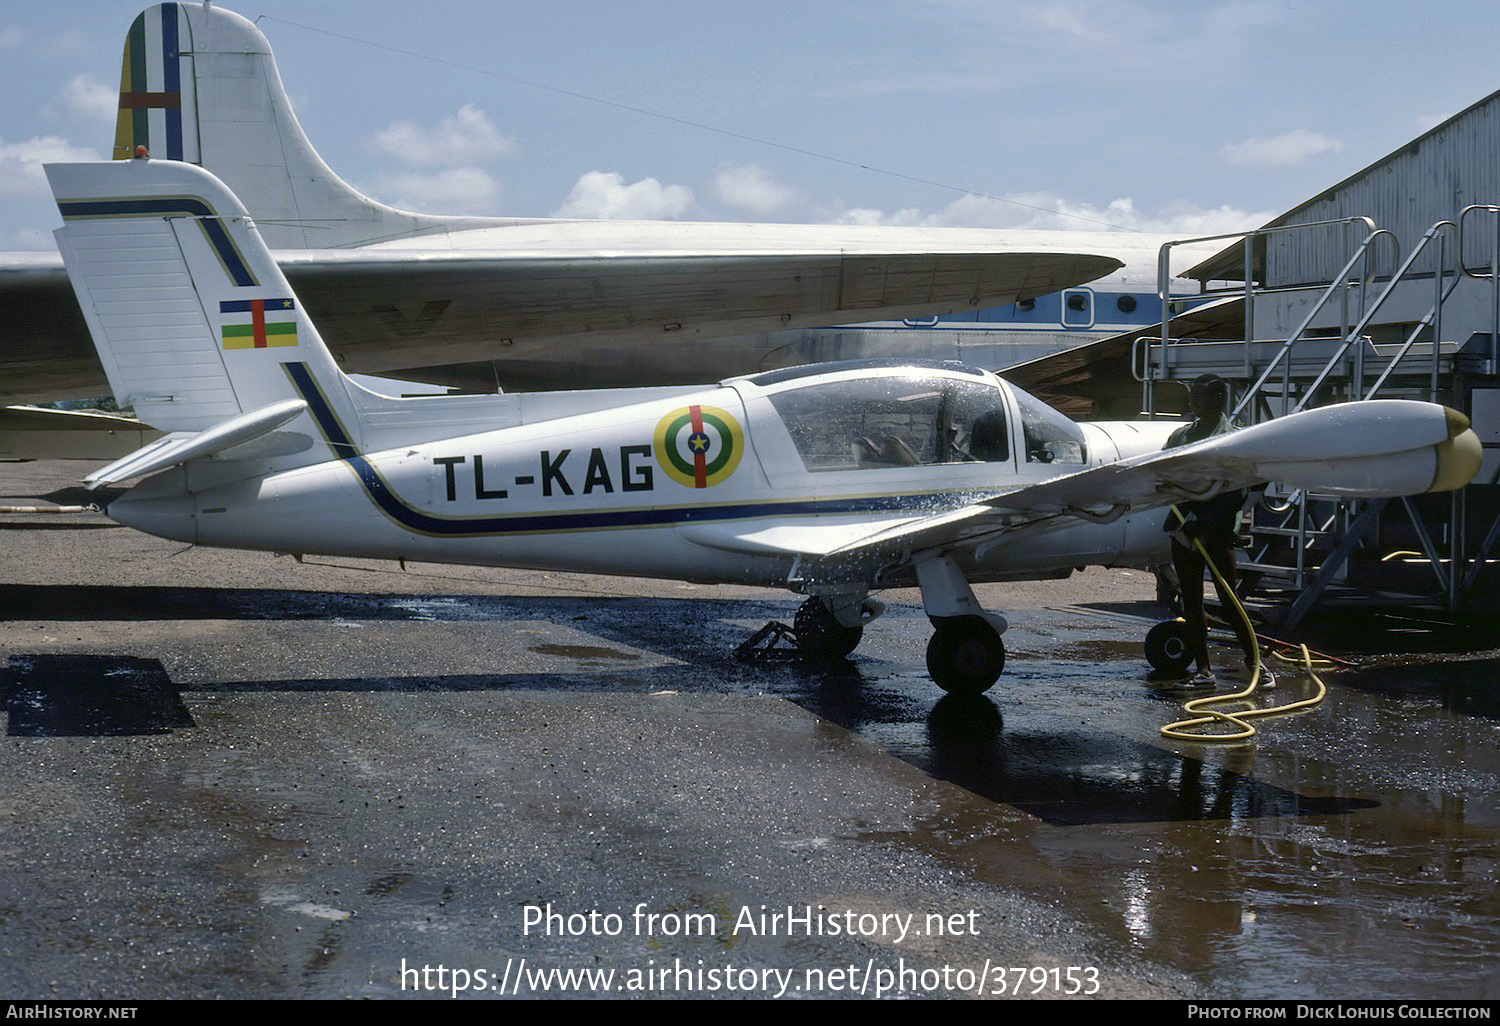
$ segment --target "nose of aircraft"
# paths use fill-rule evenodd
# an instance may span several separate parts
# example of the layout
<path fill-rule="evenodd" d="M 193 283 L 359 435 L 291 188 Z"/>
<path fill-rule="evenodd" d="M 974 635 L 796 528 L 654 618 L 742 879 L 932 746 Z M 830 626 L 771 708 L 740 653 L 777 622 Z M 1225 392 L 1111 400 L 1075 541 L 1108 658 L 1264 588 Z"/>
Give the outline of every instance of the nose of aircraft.
<path fill-rule="evenodd" d="M 123 525 L 157 536 L 179 541 L 190 542 L 195 541 L 196 507 L 192 496 L 185 493 L 166 495 L 136 494 L 140 489 L 134 489 L 108 503 L 105 514 Z"/>

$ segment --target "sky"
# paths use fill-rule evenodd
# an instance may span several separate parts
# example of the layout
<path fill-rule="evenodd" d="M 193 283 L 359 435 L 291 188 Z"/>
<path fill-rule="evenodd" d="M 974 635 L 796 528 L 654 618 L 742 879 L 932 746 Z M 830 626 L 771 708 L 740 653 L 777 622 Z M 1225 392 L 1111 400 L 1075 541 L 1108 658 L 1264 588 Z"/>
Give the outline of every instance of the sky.
<path fill-rule="evenodd" d="M 433 213 L 1126 230 L 1197 236 L 1253 228 L 1364 167 L 1500 87 L 1491 40 L 1500 37 L 1500 4 L 1454 0 L 1440 6 L 1389 0 L 1303 2 L 1138 2 L 1134 0 L 763 0 L 759 2 L 538 0 L 239 0 L 221 5 L 260 21 L 300 120 L 325 161 L 352 185 L 384 202 Z M 40 171 L 41 162 L 106 158 L 112 143 L 121 51 L 140 0 L 54 0 L 0 7 L 0 250 L 50 250 L 58 219 Z"/>

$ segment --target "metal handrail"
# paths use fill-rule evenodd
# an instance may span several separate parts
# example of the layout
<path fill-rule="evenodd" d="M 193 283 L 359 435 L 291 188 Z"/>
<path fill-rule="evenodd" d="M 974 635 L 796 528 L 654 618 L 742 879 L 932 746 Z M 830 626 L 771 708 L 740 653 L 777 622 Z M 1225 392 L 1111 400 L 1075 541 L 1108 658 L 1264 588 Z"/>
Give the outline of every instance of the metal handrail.
<path fill-rule="evenodd" d="M 1492 287 L 1491 303 L 1492 321 L 1490 337 L 1490 372 L 1500 368 L 1500 270 L 1500 223 L 1500 205 L 1476 204 L 1463 208 L 1458 217 L 1458 265 L 1461 274 L 1478 280 L 1490 279 Z M 1483 211 L 1495 214 L 1495 230 L 1491 241 L 1490 270 L 1483 274 L 1472 270 L 1464 263 L 1464 226 L 1470 213 Z"/>
<path fill-rule="evenodd" d="M 1370 279 L 1368 260 L 1376 240 L 1383 236 L 1389 238 L 1399 251 L 1399 239 L 1388 229 L 1375 229 L 1361 242 L 1349 260 L 1325 289 L 1299 326 L 1288 338 L 1263 372 L 1246 391 L 1229 415 L 1230 420 L 1236 420 L 1270 378 L 1283 358 L 1287 357 L 1283 380 L 1283 396 L 1290 395 L 1291 352 L 1333 295 L 1348 284 L 1348 277 L 1358 262 L 1367 260 L 1361 280 L 1361 290 Z"/>
<path fill-rule="evenodd" d="M 1248 342 L 1253 336 L 1254 297 L 1255 289 L 1253 267 L 1255 240 L 1277 234 L 1318 227 L 1364 225 L 1366 237 L 1378 231 L 1373 219 L 1363 216 L 1351 216 L 1304 223 L 1266 227 L 1245 231 L 1169 241 L 1160 247 L 1158 255 L 1158 295 L 1162 312 L 1162 338 L 1163 370 L 1168 369 L 1172 342 L 1170 328 L 1172 317 L 1171 275 L 1170 253 L 1174 246 L 1233 239 L 1240 239 L 1244 245 L 1245 313 L 1244 337 Z M 1149 418 L 1155 418 L 1154 374 L 1143 385 L 1145 407 Z M 1245 372 L 1250 376 L 1249 351 L 1247 346 Z"/>
<path fill-rule="evenodd" d="M 1487 204 L 1473 204 L 1463 208 L 1459 215 L 1458 222 L 1459 241 L 1464 242 L 1465 223 L 1470 214 L 1476 212 L 1486 212 L 1500 214 L 1500 206 Z M 1493 259 L 1487 270 L 1481 271 L 1472 269 L 1464 262 L 1462 249 L 1460 249 L 1458 262 L 1460 274 L 1479 280 L 1491 279 L 1495 277 Z M 1500 240 L 1500 220 L 1497 220 L 1496 238 Z"/>
<path fill-rule="evenodd" d="M 1440 221 L 1428 229 L 1396 271 L 1385 289 L 1346 336 L 1334 354 L 1316 378 L 1307 388 L 1293 410 L 1300 411 L 1306 408 L 1322 385 L 1332 373 L 1334 368 L 1363 333 L 1383 304 L 1391 295 L 1429 243 L 1440 236 L 1444 226 L 1457 230 L 1456 222 Z M 1439 266 L 1439 282 L 1442 276 Z"/>
<path fill-rule="evenodd" d="M 1372 399 L 1412 348 L 1421 332 L 1431 324 L 1432 330 L 1432 365 L 1430 371 L 1430 400 L 1436 403 L 1438 395 L 1438 365 L 1440 357 L 1441 333 L 1441 309 L 1443 305 L 1462 280 L 1463 275 L 1456 270 L 1446 288 L 1442 286 L 1442 247 L 1440 242 L 1439 257 L 1439 269 L 1437 277 L 1437 296 L 1432 307 L 1418 322 L 1401 347 L 1371 387 L 1361 398 Z"/>

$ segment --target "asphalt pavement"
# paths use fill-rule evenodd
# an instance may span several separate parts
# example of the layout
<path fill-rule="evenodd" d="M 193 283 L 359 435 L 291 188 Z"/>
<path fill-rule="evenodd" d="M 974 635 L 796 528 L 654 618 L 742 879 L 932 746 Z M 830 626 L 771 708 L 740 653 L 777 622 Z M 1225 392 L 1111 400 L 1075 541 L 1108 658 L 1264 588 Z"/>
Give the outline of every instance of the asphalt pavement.
<path fill-rule="evenodd" d="M 1500 995 L 1499 720 L 1491 651 L 1385 656 L 1329 675 L 1330 699 L 1309 713 L 1260 721 L 1261 735 L 1245 745 L 1209 746 L 1159 736 L 1189 695 L 1148 677 L 1140 636 L 1161 615 L 1149 575 L 1098 568 L 1065 581 L 983 586 L 981 600 L 1011 619 L 1007 673 L 982 701 L 945 699 L 927 678 L 922 653 L 930 630 L 915 592 L 897 592 L 850 661 L 828 670 L 734 659 L 734 647 L 769 620 L 790 621 L 798 598 L 774 591 L 616 578 L 216 551 L 151 539 L 93 514 L 0 516 L 0 689 L 7 731 L 0 741 L 0 998 L 658 996 L 1492 997 Z M 69 463 L 0 467 L 1 503 L 78 500 Z M 1276 702 L 1313 685 L 1285 669 Z"/>

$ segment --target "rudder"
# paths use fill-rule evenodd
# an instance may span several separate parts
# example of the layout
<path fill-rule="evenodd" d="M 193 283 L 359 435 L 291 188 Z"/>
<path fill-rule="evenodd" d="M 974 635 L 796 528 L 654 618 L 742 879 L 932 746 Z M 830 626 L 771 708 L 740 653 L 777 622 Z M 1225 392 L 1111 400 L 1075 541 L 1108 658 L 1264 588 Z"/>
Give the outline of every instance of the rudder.
<path fill-rule="evenodd" d="M 236 196 L 209 172 L 182 162 L 137 159 L 127 162 L 50 165 L 45 169 L 66 225 L 54 234 L 117 401 L 134 407 L 143 422 L 166 431 L 203 431 L 234 417 L 303 395 L 292 375 L 315 384 L 356 442 L 360 428 L 347 382 Z"/>

